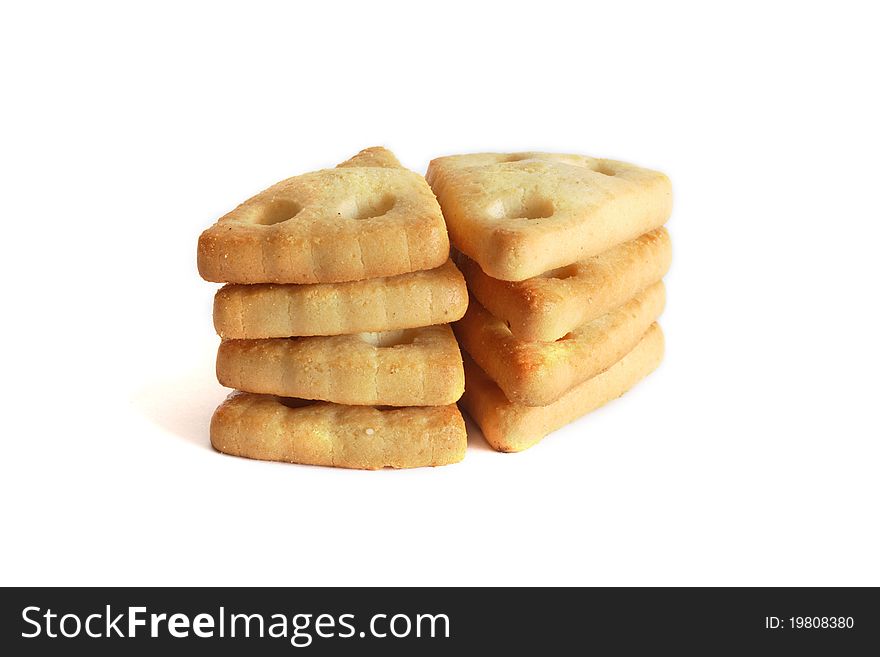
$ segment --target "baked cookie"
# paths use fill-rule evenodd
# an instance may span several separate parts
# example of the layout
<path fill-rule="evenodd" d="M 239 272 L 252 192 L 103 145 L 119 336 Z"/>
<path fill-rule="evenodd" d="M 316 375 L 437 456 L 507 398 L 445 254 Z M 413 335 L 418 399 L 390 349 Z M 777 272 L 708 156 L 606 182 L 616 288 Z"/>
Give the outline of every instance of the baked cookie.
<path fill-rule="evenodd" d="M 373 148 L 363 152 L 336 168 L 317 171 L 284 180 L 246 201 L 201 234 L 198 246 L 198 269 L 207 281 L 241 283 L 287 283 L 304 284 L 341 282 L 396 275 L 440 266 L 449 256 L 448 236 L 439 206 L 423 177 L 399 166 L 393 155 L 385 149 Z"/>
<path fill-rule="evenodd" d="M 476 262 L 489 277 L 510 281 L 521 281 L 593 256 L 663 225 L 671 213 L 671 181 L 663 174 L 622 162 L 574 155 L 527 152 L 508 154 L 480 154 L 443 157 L 431 161 L 426 176 L 441 205 L 453 245 Z"/>
<path fill-rule="evenodd" d="M 491 315 L 473 298 L 464 317 L 453 326 L 461 346 L 498 385 L 512 403 L 530 406 L 550 405 L 573 387 L 595 376 L 619 360 L 636 345 L 643 334 L 662 312 L 665 301 L 665 290 L 662 282 L 658 282 L 614 310 L 578 328 L 555 342 L 526 342 L 515 339 L 503 321 Z"/>
<path fill-rule="evenodd" d="M 384 410 L 363 406 L 347 406 L 322 402 L 306 402 L 234 391 L 216 410 L 211 421 L 211 442 L 215 449 L 228 454 L 257 459 L 361 469 L 400 468 L 443 465 L 458 462 L 464 457 L 467 441 L 463 418 L 455 405 Z"/>
<path fill-rule="evenodd" d="M 251 285 L 226 285 L 215 294 L 213 314 L 215 329 L 221 337 L 231 339 L 350 334 L 354 333 L 386 331 L 453 322 L 463 316 L 468 304 L 468 295 L 464 279 L 450 259 L 438 268 L 390 277 L 334 284 L 292 285 L 259 284 Z"/>
<path fill-rule="evenodd" d="M 504 452 L 518 452 L 532 446 L 552 432 L 623 394 L 656 368 L 662 360 L 664 345 L 663 335 L 659 325 L 654 323 L 633 349 L 605 371 L 573 388 L 550 405 L 537 407 L 520 405 L 510 402 L 494 382 L 465 353 L 464 362 L 467 390 L 459 403 L 480 427 L 486 440 L 494 449 Z"/>
<path fill-rule="evenodd" d="M 501 281 L 487 276 L 474 261 L 459 253 L 455 253 L 455 259 L 465 278 L 471 294 L 493 315 L 505 321 L 516 339 L 527 341 L 553 341 L 626 302 L 648 286 L 661 280 L 668 270 L 671 260 L 671 246 L 669 236 L 664 227 L 612 248 L 598 255 L 520 282 Z"/>
<path fill-rule="evenodd" d="M 460 352 L 451 328 L 446 324 L 405 330 L 324 337 L 279 338 L 256 340 L 224 340 L 219 347 L 216 366 L 217 376 L 223 386 L 249 392 L 327 401 L 352 405 L 428 406 L 454 404 L 464 391 L 464 377 Z"/>

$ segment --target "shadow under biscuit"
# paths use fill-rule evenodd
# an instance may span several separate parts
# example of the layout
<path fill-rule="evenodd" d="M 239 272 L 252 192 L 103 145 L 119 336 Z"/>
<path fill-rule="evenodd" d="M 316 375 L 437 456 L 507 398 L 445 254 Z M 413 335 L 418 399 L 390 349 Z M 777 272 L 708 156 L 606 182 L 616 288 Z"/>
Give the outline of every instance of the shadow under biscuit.
<path fill-rule="evenodd" d="M 216 384 L 210 374 L 210 370 L 199 368 L 168 379 L 157 379 L 137 390 L 130 398 L 130 403 L 146 418 L 169 433 L 193 445 L 212 451 L 209 432 L 210 420 L 214 411 L 227 395 L 229 391 Z"/>
<path fill-rule="evenodd" d="M 480 428 L 467 412 L 460 408 L 464 420 L 467 434 L 467 446 L 468 450 L 488 451 L 493 453 L 497 453 L 488 443 L 484 437 Z"/>

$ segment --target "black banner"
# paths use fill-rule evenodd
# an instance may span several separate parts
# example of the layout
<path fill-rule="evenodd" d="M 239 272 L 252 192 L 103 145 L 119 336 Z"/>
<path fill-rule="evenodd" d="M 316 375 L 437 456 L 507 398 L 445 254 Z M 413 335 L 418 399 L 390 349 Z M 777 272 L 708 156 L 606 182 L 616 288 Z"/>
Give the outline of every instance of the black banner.
<path fill-rule="evenodd" d="M 190 655 L 200 649 L 227 654 L 355 654 L 378 651 L 388 654 L 450 654 L 456 650 L 490 647 L 492 652 L 551 654 L 602 647 L 603 653 L 643 654 L 647 645 L 664 654 L 712 654 L 733 649 L 755 654 L 867 654 L 880 648 L 880 601 L 876 589 L 807 588 L 785 589 L 546 589 L 464 589 L 238 588 L 196 589 L 140 588 L 23 588 L 2 590 L 2 639 L 3 655 L 66 654 L 75 649 L 90 655 L 117 655 L 144 648 L 165 655 Z"/>

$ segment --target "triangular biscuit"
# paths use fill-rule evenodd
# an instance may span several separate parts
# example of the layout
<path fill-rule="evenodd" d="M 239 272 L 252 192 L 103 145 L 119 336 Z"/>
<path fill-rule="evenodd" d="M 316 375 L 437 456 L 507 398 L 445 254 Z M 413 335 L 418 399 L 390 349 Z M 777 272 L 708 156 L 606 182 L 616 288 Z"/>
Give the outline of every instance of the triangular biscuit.
<path fill-rule="evenodd" d="M 552 342 L 625 303 L 649 286 L 661 280 L 668 270 L 671 262 L 671 244 L 668 232 L 663 227 L 613 247 L 598 255 L 523 281 L 503 281 L 487 276 L 474 261 L 456 251 L 454 256 L 466 281 L 471 294 L 490 314 L 504 322 L 516 340 Z"/>
<path fill-rule="evenodd" d="M 479 426 L 486 440 L 494 449 L 504 452 L 518 452 L 533 446 L 548 434 L 584 415 L 621 396 L 659 366 L 664 353 L 664 337 L 659 325 L 654 323 L 630 352 L 603 372 L 579 384 L 553 403 L 545 406 L 526 406 L 510 402 L 502 391 L 482 369 L 465 353 L 464 360 L 466 388 L 459 405 Z"/>
<path fill-rule="evenodd" d="M 440 207 L 423 177 L 400 166 L 393 154 L 384 149 L 373 148 L 362 152 L 338 168 L 321 170 L 287 179 L 254 196 L 220 219 L 200 236 L 198 248 L 198 268 L 203 278 L 212 282 L 251 283 L 333 283 L 389 276 L 438 267 L 448 259 L 449 243 Z"/>
<path fill-rule="evenodd" d="M 512 403 L 528 406 L 543 406 L 553 403 L 573 387 L 605 370 L 632 348 L 648 328 L 661 314 L 665 304 L 665 288 L 661 281 L 643 291 L 625 304 L 594 320 L 577 328 L 563 338 L 553 342 L 526 342 L 515 339 L 504 322 L 490 314 L 472 298 L 465 316 L 453 325 L 460 345 L 498 385 Z"/>
<path fill-rule="evenodd" d="M 501 280 L 520 281 L 595 255 L 663 225 L 671 213 L 671 184 L 664 174 L 621 162 L 574 155 L 527 152 L 508 154 L 479 154 L 442 157 L 432 161 L 426 176 L 442 207 L 452 243 L 462 252 L 477 262 L 487 275 Z"/>
<path fill-rule="evenodd" d="M 211 444 L 218 451 L 247 458 L 358 469 L 407 468 L 445 465 L 461 461 L 465 456 L 467 437 L 464 421 L 456 405 L 383 409 L 370 406 L 355 406 L 255 394 L 235 391 L 214 412 L 210 427 Z"/>
<path fill-rule="evenodd" d="M 448 323 L 405 330 L 347 335 L 247 340 L 223 340 L 218 351 L 216 369 L 218 380 L 227 387 L 249 392 L 327 401 L 350 405 L 413 406 L 434 406 L 454 404 L 465 390 L 460 350 Z"/>

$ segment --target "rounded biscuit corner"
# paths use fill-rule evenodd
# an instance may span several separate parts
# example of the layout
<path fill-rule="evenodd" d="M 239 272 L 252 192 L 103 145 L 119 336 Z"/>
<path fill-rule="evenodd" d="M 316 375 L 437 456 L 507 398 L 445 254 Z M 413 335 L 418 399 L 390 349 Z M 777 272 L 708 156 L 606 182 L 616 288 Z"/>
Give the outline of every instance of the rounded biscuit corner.
<path fill-rule="evenodd" d="M 504 419 L 500 417 L 490 419 L 489 423 L 484 427 L 480 427 L 484 439 L 489 446 L 496 451 L 502 453 L 517 453 L 523 451 L 535 443 L 526 443 L 518 433 L 515 428 L 505 427 Z"/>
<path fill-rule="evenodd" d="M 209 436 L 211 445 L 213 449 L 221 453 L 230 453 L 231 446 L 227 444 L 226 435 L 226 427 L 229 427 L 230 421 L 227 417 L 232 411 L 230 407 L 230 402 L 234 397 L 234 393 L 229 393 L 217 407 L 212 414 L 209 424 Z"/>
<path fill-rule="evenodd" d="M 454 379 L 451 386 L 452 390 L 451 399 L 445 402 L 449 404 L 456 404 L 464 394 L 465 390 L 465 375 L 462 366 L 459 364 L 456 368 L 455 372 L 453 375 Z"/>
<path fill-rule="evenodd" d="M 202 279 L 211 282 L 217 283 L 222 282 L 217 264 L 217 241 L 212 226 L 202 232 L 198 238 L 197 247 L 197 270 Z"/>
<path fill-rule="evenodd" d="M 520 232 L 509 228 L 496 228 L 493 232 L 491 238 L 481 245 L 481 253 L 477 256 L 472 258 L 487 276 L 504 281 L 519 281 L 529 277 L 522 275 L 521 271 L 523 267 L 524 254 L 527 250 L 526 240 Z"/>
<path fill-rule="evenodd" d="M 429 163 L 424 177 L 429 186 L 433 188 L 434 184 L 436 183 L 439 176 L 441 175 L 442 165 L 440 161 L 442 157 L 433 158 Z M 436 191 L 435 196 L 436 198 Z"/>
<path fill-rule="evenodd" d="M 521 452 L 528 448 L 531 445 L 523 445 L 505 440 L 493 446 L 496 450 L 502 453 L 516 453 Z"/>
<path fill-rule="evenodd" d="M 214 329 L 217 335 L 222 338 L 226 337 L 227 329 L 230 324 L 229 317 L 230 313 L 229 309 L 230 303 L 229 295 L 223 292 L 227 286 L 223 286 L 215 292 L 212 308 L 212 320 Z"/>
<path fill-rule="evenodd" d="M 469 304 L 469 297 L 466 289 L 463 291 L 457 288 L 453 288 L 450 292 L 450 299 L 447 308 L 449 307 L 448 316 L 443 318 L 446 323 L 456 322 L 462 319 L 466 314 Z"/>

